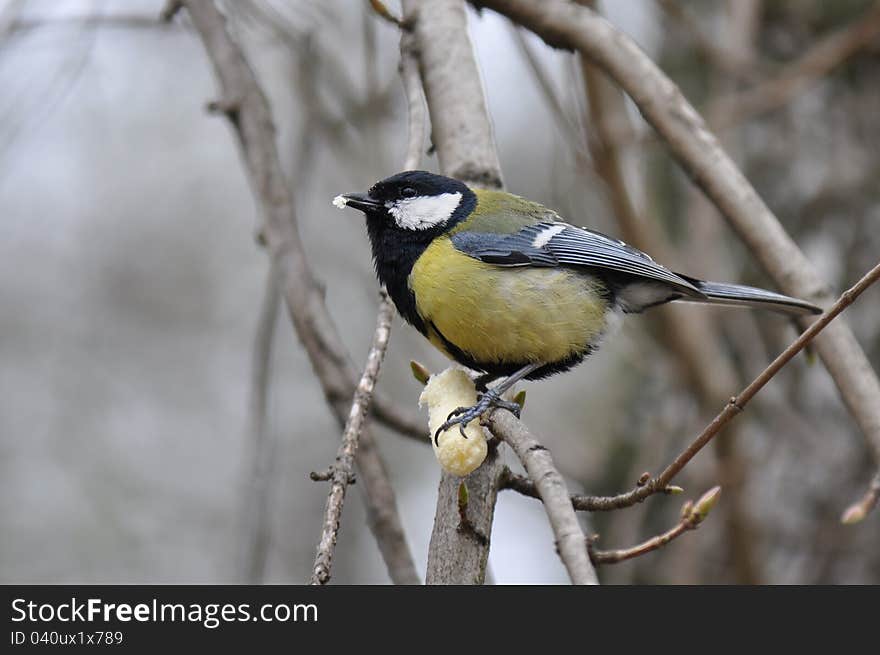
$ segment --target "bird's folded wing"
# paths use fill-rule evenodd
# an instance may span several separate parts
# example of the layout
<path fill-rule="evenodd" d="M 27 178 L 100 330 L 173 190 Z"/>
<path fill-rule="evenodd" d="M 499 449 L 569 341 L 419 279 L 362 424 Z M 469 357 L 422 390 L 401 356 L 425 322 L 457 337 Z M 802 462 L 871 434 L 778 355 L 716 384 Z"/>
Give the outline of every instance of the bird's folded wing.
<path fill-rule="evenodd" d="M 560 222 L 542 222 L 527 226 L 513 234 L 498 234 L 464 231 L 453 234 L 451 239 L 456 249 L 476 259 L 500 266 L 580 266 L 611 271 L 648 281 L 663 283 L 686 296 L 699 298 L 705 295 L 689 281 L 657 263 L 648 255 L 625 243 L 594 231 Z"/>

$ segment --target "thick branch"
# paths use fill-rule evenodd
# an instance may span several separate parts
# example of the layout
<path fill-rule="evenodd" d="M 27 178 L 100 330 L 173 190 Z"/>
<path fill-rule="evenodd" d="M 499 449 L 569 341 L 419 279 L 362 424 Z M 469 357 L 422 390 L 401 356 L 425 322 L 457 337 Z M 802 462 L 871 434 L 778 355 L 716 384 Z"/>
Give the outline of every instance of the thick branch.
<path fill-rule="evenodd" d="M 393 309 L 383 291 L 374 336 L 363 373 L 356 389 L 335 462 L 332 468 L 331 485 L 326 504 L 322 532 L 318 547 L 310 584 L 326 584 L 330 578 L 333 553 L 335 548 L 347 487 L 354 475 L 354 460 L 381 365 L 388 345 Z"/>
<path fill-rule="evenodd" d="M 585 537 L 577 518 L 564 480 L 556 468 L 548 451 L 512 413 L 500 409 L 488 416 L 489 429 L 512 447 L 534 483 L 543 503 L 556 539 L 556 547 L 573 583 L 580 585 L 599 583 L 587 552 Z"/>
<path fill-rule="evenodd" d="M 419 65 L 432 122 L 432 142 L 436 148 L 441 168 L 446 175 L 485 187 L 500 187 L 502 183 L 501 171 L 481 80 L 468 34 L 466 9 L 464 0 L 403 0 L 404 24 L 412 26 L 419 59 Z"/>
<path fill-rule="evenodd" d="M 763 266 L 784 292 L 826 305 L 831 302 L 830 290 L 821 280 L 813 267 L 720 145 L 705 123 L 676 86 L 632 40 L 594 12 L 584 7 L 561 0 L 471 0 L 475 5 L 494 9 L 535 32 L 553 47 L 578 50 L 617 82 L 632 98 L 648 122 L 655 128 L 684 168 L 718 208 Z M 843 322 L 836 322 L 816 342 L 816 348 L 835 382 L 845 403 L 880 461 L 880 382 L 851 331 Z"/>
<path fill-rule="evenodd" d="M 200 36 L 222 89 L 222 99 L 213 105 L 225 113 L 236 131 L 249 178 L 263 214 L 263 223 L 259 232 L 268 249 L 281 280 L 283 296 L 291 319 L 337 420 L 341 424 L 345 422 L 358 376 L 324 303 L 322 288 L 309 267 L 297 228 L 293 201 L 282 170 L 276 144 L 274 125 L 268 103 L 249 64 L 226 30 L 224 17 L 210 0 L 187 0 L 170 3 L 165 15 L 171 17 L 173 6 L 185 5 Z M 417 583 L 418 577 L 406 545 L 392 490 L 369 431 L 363 430 L 358 464 L 375 535 L 385 558 L 392 580 L 403 583 Z M 389 504 L 379 508 L 373 505 L 378 498 Z M 397 553 L 401 558 L 390 562 L 387 553 Z"/>

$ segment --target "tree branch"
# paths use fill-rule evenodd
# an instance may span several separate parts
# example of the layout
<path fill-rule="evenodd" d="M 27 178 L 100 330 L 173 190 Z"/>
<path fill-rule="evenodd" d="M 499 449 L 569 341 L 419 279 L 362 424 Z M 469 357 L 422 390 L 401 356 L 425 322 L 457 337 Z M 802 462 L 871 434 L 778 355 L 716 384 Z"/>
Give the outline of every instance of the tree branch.
<path fill-rule="evenodd" d="M 579 585 L 598 584 L 598 579 L 587 552 L 585 536 L 580 526 L 564 481 L 554 464 L 549 452 L 526 428 L 521 422 L 508 411 L 496 410 L 489 415 L 487 423 L 491 431 L 511 446 L 526 469 L 543 503 L 556 539 L 556 547 L 573 583 Z"/>
<path fill-rule="evenodd" d="M 431 116 L 433 144 L 436 148 L 441 168 L 446 175 L 485 187 L 502 187 L 502 177 L 481 80 L 468 34 L 466 8 L 463 0 L 403 0 L 404 23 L 412 27 L 419 58 L 419 68 Z"/>
<path fill-rule="evenodd" d="M 337 539 L 347 486 L 353 478 L 354 462 L 360 436 L 364 427 L 367 413 L 383 359 L 388 345 L 393 308 L 383 290 L 374 335 L 364 370 L 357 387 L 336 457 L 335 464 L 331 466 L 331 485 L 326 504 L 322 531 L 313 568 L 310 584 L 323 585 L 329 581 L 331 573 L 332 559 Z"/>
<path fill-rule="evenodd" d="M 623 495 L 609 496 L 571 495 L 569 499 L 574 509 L 578 511 L 596 512 L 611 511 L 626 508 L 644 500 L 643 498 L 629 502 L 620 500 Z M 525 496 L 540 500 L 541 497 L 534 482 L 527 477 L 517 474 L 505 467 L 500 482 L 500 490 L 510 489 Z M 658 491 L 670 495 L 676 495 L 682 493 L 682 488 L 674 485 L 668 485 L 665 489 Z M 646 481 L 650 480 L 650 475 Z"/>
<path fill-rule="evenodd" d="M 249 64 L 226 30 L 224 17 L 210 0 L 186 0 L 169 4 L 164 15 L 170 17 L 178 6 L 186 6 L 211 62 L 222 90 L 222 99 L 214 105 L 226 114 L 237 135 L 245 165 L 256 197 L 262 210 L 264 222 L 260 233 L 281 279 L 282 292 L 289 315 L 337 421 L 342 425 L 346 419 L 358 376 L 324 303 L 322 288 L 309 267 L 298 231 L 292 197 L 283 174 L 276 145 L 274 125 L 268 103 Z M 361 435 L 361 445 L 357 459 L 371 524 L 393 581 L 401 583 L 417 583 L 418 577 L 407 547 L 397 511 L 393 491 L 369 431 L 365 429 Z M 399 559 L 388 559 L 393 552 Z"/>
<path fill-rule="evenodd" d="M 722 489 L 716 486 L 704 494 L 697 502 L 687 501 L 682 508 L 680 520 L 674 527 L 631 548 L 611 550 L 594 550 L 594 545 L 598 539 L 598 535 L 591 536 L 587 542 L 590 559 L 594 565 L 613 564 L 638 557 L 661 548 L 688 531 L 695 530 L 705 519 L 716 503 Z"/>
<path fill-rule="evenodd" d="M 833 297 L 810 263 L 720 145 L 705 123 L 676 86 L 632 40 L 594 12 L 584 7 L 561 0 L 470 0 L 474 5 L 493 9 L 535 32 L 551 46 L 579 51 L 604 71 L 628 93 L 649 123 L 655 128 L 684 168 L 718 208 L 765 269 L 785 293 L 809 299 L 827 307 Z M 816 348 L 850 412 L 859 425 L 876 457 L 880 462 L 880 382 L 850 329 L 842 322 L 836 322 L 816 342 Z"/>

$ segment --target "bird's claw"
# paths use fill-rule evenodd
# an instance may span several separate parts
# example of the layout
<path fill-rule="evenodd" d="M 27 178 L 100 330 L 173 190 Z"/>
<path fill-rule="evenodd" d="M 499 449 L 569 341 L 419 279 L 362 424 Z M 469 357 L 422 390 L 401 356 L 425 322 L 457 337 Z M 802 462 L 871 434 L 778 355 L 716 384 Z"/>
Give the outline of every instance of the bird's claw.
<path fill-rule="evenodd" d="M 434 440 L 435 445 L 439 445 L 438 441 L 440 433 L 455 425 L 459 425 L 459 430 L 463 438 L 468 439 L 464 429 L 470 422 L 478 418 L 491 408 L 501 408 L 510 411 L 518 418 L 520 417 L 521 407 L 518 403 L 502 400 L 494 389 L 490 389 L 480 397 L 479 401 L 472 407 L 458 407 L 449 414 L 446 421 L 435 431 Z"/>

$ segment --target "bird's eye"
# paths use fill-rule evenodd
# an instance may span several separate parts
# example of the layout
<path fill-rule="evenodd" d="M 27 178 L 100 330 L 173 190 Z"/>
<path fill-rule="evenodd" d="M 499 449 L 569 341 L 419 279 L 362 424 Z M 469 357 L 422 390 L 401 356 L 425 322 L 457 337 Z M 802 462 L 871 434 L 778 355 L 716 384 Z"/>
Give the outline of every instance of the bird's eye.
<path fill-rule="evenodd" d="M 412 187 L 404 187 L 400 192 L 400 196 L 403 198 L 413 198 L 417 195 L 417 191 Z"/>

